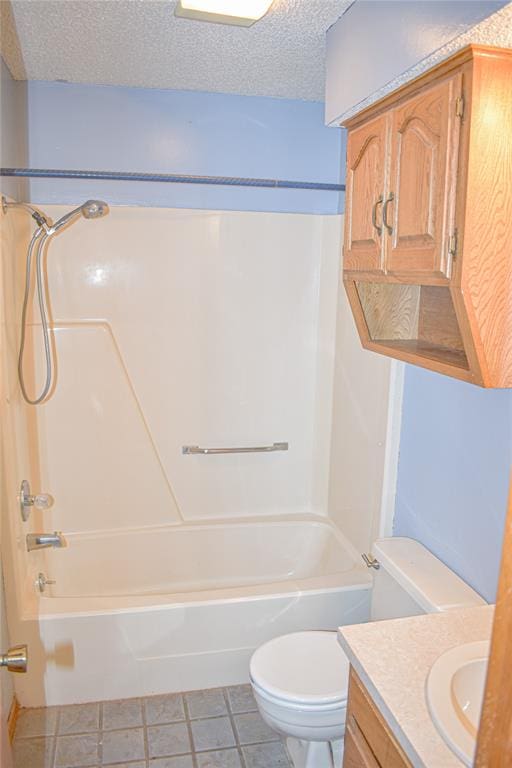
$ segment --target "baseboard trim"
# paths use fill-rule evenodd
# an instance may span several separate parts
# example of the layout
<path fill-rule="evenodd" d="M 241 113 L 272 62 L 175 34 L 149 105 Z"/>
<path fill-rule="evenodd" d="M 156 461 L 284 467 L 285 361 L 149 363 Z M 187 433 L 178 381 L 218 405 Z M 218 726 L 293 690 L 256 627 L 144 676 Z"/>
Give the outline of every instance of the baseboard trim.
<path fill-rule="evenodd" d="M 9 739 L 11 744 L 13 743 L 17 721 L 21 710 L 19 703 L 15 695 L 14 694 L 12 701 L 7 720 L 7 727 Z"/>

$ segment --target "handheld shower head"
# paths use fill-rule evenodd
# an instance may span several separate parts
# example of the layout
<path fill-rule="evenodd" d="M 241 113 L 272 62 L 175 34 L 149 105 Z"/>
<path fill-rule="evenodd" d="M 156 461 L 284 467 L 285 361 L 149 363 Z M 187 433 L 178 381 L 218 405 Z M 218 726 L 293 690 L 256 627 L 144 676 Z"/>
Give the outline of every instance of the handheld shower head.
<path fill-rule="evenodd" d="M 81 207 L 81 212 L 84 217 L 90 219 L 99 218 L 108 214 L 109 212 L 109 207 L 107 203 L 103 201 L 99 200 L 87 200 Z"/>
<path fill-rule="evenodd" d="M 64 226 L 74 218 L 81 214 L 85 218 L 90 219 L 99 218 L 108 214 L 109 210 L 108 204 L 106 202 L 99 200 L 87 200 L 85 203 L 69 212 L 59 219 L 52 227 L 53 232 L 56 232 Z"/>

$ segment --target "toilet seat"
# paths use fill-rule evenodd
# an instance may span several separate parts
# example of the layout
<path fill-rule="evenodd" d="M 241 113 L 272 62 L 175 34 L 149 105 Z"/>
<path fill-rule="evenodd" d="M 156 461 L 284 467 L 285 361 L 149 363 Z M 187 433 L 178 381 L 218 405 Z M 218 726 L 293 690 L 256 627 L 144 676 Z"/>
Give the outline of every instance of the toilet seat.
<path fill-rule="evenodd" d="M 295 704 L 301 708 L 324 709 L 337 708 L 348 699 L 349 661 L 337 641 L 336 632 L 328 631 L 305 631 L 282 636 L 265 643 L 253 655 L 250 665 L 250 674 L 252 682 L 262 696 L 270 701 L 285 702 L 291 707 Z"/>
<path fill-rule="evenodd" d="M 341 710 L 345 710 L 347 705 L 346 699 L 342 698 L 326 703 L 310 702 L 302 700 L 300 701 L 294 701 L 288 698 L 276 696 L 259 687 L 251 678 L 251 683 L 254 693 L 262 700 L 275 707 L 285 707 L 289 712 L 306 713 L 315 713 L 329 715 L 329 713 L 334 712 L 338 715 Z"/>

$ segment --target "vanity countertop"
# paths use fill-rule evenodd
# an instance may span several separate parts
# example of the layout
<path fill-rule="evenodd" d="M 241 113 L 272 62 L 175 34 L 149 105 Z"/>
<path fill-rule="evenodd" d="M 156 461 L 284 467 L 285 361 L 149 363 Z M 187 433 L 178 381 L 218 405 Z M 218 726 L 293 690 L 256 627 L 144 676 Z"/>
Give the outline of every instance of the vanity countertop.
<path fill-rule="evenodd" d="M 420 768 L 459 768 L 463 765 L 441 738 L 429 714 L 425 693 L 427 676 L 434 661 L 449 648 L 469 642 L 490 639 L 494 606 L 481 607 L 340 627 L 338 631 L 338 639 L 350 662 L 366 687 L 413 766 Z"/>

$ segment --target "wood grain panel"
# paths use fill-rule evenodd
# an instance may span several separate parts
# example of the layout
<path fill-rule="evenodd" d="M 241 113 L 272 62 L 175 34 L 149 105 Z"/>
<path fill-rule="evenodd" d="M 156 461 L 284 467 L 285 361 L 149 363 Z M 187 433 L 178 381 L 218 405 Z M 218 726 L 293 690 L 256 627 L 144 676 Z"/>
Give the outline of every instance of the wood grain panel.
<path fill-rule="evenodd" d="M 473 64 L 471 102 L 471 123 L 463 232 L 463 259 L 461 283 L 471 330 L 480 359 L 485 386 L 512 387 L 512 51 L 487 51 L 475 56 Z"/>
<path fill-rule="evenodd" d="M 427 286 L 422 286 L 420 295 L 418 339 L 439 346 L 465 352 L 464 347 L 449 287 Z"/>
<path fill-rule="evenodd" d="M 366 349 L 390 357 L 469 382 L 474 382 L 474 373 L 469 369 L 463 353 L 443 347 L 438 347 L 427 342 L 422 342 L 415 338 L 411 340 L 385 340 L 375 341 L 371 340 L 364 312 L 356 285 L 357 281 L 350 279 L 344 279 L 344 284 L 362 345 Z"/>
<path fill-rule="evenodd" d="M 509 768 L 512 764 L 512 678 L 511 671 L 512 649 L 512 480 L 509 495 L 509 505 L 505 528 L 501 566 L 486 686 L 480 729 L 478 737 L 475 768 Z"/>
<path fill-rule="evenodd" d="M 394 352 L 397 357 L 399 353 L 409 356 L 406 358 L 398 358 L 411 362 L 436 370 L 437 368 L 427 363 L 437 363 L 459 369 L 468 370 L 468 365 L 466 356 L 463 351 L 442 346 L 418 339 L 412 340 L 401 340 L 391 341 L 383 340 L 382 343 L 390 352 Z M 439 371 L 455 375 L 455 372 L 440 368 Z"/>
<path fill-rule="evenodd" d="M 351 667 L 349 686 L 349 691 L 347 719 L 350 735 L 359 745 L 361 752 L 371 752 L 377 765 L 383 768 L 406 768 L 410 766 L 410 762 L 388 727 L 383 717 L 361 682 L 354 670 Z M 350 764 L 344 762 L 344 768 Z M 368 750 L 363 750 L 366 743 Z M 360 731 L 361 738 L 357 738 Z M 364 762 L 359 764 L 365 766 Z"/>
<path fill-rule="evenodd" d="M 456 74 L 438 84 L 432 86 L 393 110 L 391 138 L 391 172 L 390 191 L 394 194 L 391 241 L 386 262 L 387 271 L 415 274 L 447 275 L 449 266 L 448 251 L 448 238 L 454 228 L 454 199 L 456 191 L 456 166 L 461 118 L 456 117 L 456 99 L 461 96 L 462 76 Z"/>
<path fill-rule="evenodd" d="M 16 727 L 17 723 L 21 710 L 17 697 L 13 696 L 7 720 L 7 729 L 10 743 L 12 744 L 14 741 Z"/>
<path fill-rule="evenodd" d="M 383 239 L 372 222 L 372 212 L 375 206 L 376 222 L 380 225 L 382 205 L 376 205 L 378 199 L 384 195 L 386 146 L 388 129 L 388 119 L 382 117 L 349 134 L 347 149 L 347 165 L 344 258 L 345 269 L 383 271 L 384 249 Z"/>
<path fill-rule="evenodd" d="M 343 768 L 381 768 L 375 758 L 370 748 L 358 727 L 356 722 L 352 718 L 350 722 L 347 721 L 344 740 L 344 753 Z"/>
<path fill-rule="evenodd" d="M 405 284 L 373 283 L 357 282 L 356 286 L 363 310 L 370 338 L 375 341 L 385 339 L 413 339 L 418 337 L 420 286 Z"/>

